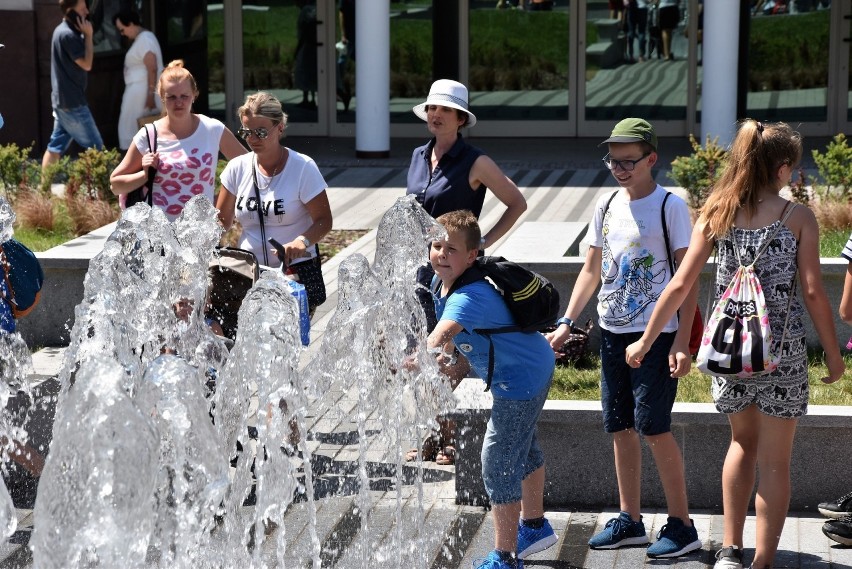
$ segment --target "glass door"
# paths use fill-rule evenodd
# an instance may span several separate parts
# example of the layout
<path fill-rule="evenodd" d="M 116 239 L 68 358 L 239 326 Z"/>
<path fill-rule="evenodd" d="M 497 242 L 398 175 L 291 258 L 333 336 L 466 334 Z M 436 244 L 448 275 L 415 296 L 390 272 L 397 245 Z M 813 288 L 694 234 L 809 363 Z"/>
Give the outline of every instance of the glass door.
<path fill-rule="evenodd" d="M 838 62 L 835 68 L 838 74 L 838 81 L 836 82 L 839 86 L 836 108 L 840 114 L 837 127 L 834 133 L 852 133 L 852 64 L 852 26 L 852 0 L 844 2 L 837 2 L 834 8 L 840 12 L 838 19 L 841 23 L 839 27 L 839 39 L 833 43 L 839 46 Z"/>
<path fill-rule="evenodd" d="M 575 130 L 571 106 L 572 75 L 570 62 L 574 32 L 571 24 L 577 20 L 571 16 L 576 9 L 576 0 L 468 0 L 467 67 L 466 74 L 471 108 L 479 121 L 472 131 L 473 136 L 572 136 Z"/>
<path fill-rule="evenodd" d="M 609 6 L 623 4 L 586 1 L 581 4 L 578 49 L 583 50 L 579 57 L 579 94 L 580 104 L 578 120 L 580 136 L 600 136 L 608 133 L 616 122 L 630 116 L 645 118 L 653 124 L 659 135 L 684 135 L 687 128 L 687 113 L 694 90 L 695 81 L 690 81 L 691 73 L 695 72 L 695 42 L 690 42 L 688 36 L 689 13 L 695 1 L 680 0 L 669 3 L 631 2 L 628 8 L 612 10 Z"/>
<path fill-rule="evenodd" d="M 329 2 L 312 0 L 244 0 L 231 3 L 207 5 L 211 39 L 208 50 L 211 88 L 209 97 L 211 112 L 218 111 L 230 126 L 236 124 L 235 112 L 249 94 L 259 91 L 268 91 L 280 100 L 288 117 L 288 135 L 328 135 L 328 107 L 334 102 L 334 91 L 329 95 L 325 58 L 327 54 L 328 13 L 334 14 Z M 228 49 L 230 37 L 234 48 Z"/>

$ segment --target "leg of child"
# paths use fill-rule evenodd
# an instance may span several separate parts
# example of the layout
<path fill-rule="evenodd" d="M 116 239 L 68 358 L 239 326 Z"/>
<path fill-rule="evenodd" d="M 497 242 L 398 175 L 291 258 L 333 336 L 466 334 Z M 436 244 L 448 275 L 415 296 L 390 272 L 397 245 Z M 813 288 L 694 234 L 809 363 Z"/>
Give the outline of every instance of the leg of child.
<path fill-rule="evenodd" d="M 505 504 L 496 504 L 492 506 L 492 510 L 494 518 L 495 534 L 495 549 L 499 551 L 510 552 L 516 552 L 517 546 L 518 522 L 521 510 L 521 501 Z"/>
<path fill-rule="evenodd" d="M 613 433 L 613 443 L 615 463 L 621 511 L 628 512 L 634 521 L 640 521 L 641 467 L 641 443 L 637 432 L 632 428 Z"/>
<path fill-rule="evenodd" d="M 545 479 L 545 468 L 542 466 L 529 475 L 523 480 L 522 487 L 521 518 L 527 520 L 540 518 L 544 516 L 543 498 Z"/>
<path fill-rule="evenodd" d="M 744 525 L 752 492 L 754 488 L 759 430 L 758 425 L 760 414 L 756 406 L 752 405 L 740 412 L 729 415 L 729 421 L 731 428 L 731 442 L 724 462 L 722 475 L 723 497 L 724 531 L 723 546 L 735 545 L 742 550 Z"/>
<path fill-rule="evenodd" d="M 680 449 L 672 433 L 668 432 L 657 435 L 645 437 L 653 455 L 664 491 L 669 516 L 681 519 L 688 526 L 689 514 L 683 462 Z"/>
<path fill-rule="evenodd" d="M 797 419 L 785 419 L 761 414 L 760 419 L 757 453 L 757 462 L 760 475 L 755 501 L 756 515 L 756 543 L 753 568 L 768 568 L 772 567 L 780 538 L 788 511 L 791 491 L 790 474 L 791 457 Z"/>

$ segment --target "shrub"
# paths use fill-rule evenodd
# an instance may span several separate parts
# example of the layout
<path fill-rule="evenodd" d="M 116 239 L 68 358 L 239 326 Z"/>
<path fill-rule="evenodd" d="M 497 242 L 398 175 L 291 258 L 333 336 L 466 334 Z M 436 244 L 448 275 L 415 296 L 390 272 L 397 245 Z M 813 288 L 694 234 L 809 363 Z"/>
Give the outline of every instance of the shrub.
<path fill-rule="evenodd" d="M 801 166 L 798 170 L 798 177 L 796 181 L 791 183 L 790 188 L 792 197 L 794 201 L 803 205 L 808 206 L 810 201 L 810 193 L 806 184 L 804 172 Z"/>
<path fill-rule="evenodd" d="M 118 151 L 114 149 L 99 150 L 94 148 L 89 148 L 79 155 L 78 159 L 72 163 L 68 170 L 68 180 L 66 184 L 66 193 L 77 194 L 81 192 L 91 199 L 103 199 L 111 195 L 109 177 L 120 161 L 121 157 Z"/>
<path fill-rule="evenodd" d="M 689 140 L 694 152 L 687 156 L 676 157 L 672 162 L 669 177 L 678 185 L 687 190 L 689 207 L 696 210 L 702 206 L 709 190 L 720 177 L 727 158 L 727 151 L 718 144 L 718 137 L 711 140 L 708 135 L 703 148 L 697 141 L 694 136 L 690 135 Z"/>
<path fill-rule="evenodd" d="M 28 171 L 27 165 L 30 161 L 28 157 L 33 147 L 21 148 L 14 144 L 4 145 L 0 146 L 0 185 L 6 193 L 7 198 L 13 198 L 13 194 L 17 192 L 22 186 L 26 184 Z"/>
<path fill-rule="evenodd" d="M 818 169 L 819 176 L 824 185 L 814 180 L 814 188 L 817 194 L 822 198 L 829 200 L 836 198 L 852 201 L 852 149 L 848 145 L 844 134 L 840 133 L 829 143 L 824 154 L 815 149 L 812 154 Z"/>

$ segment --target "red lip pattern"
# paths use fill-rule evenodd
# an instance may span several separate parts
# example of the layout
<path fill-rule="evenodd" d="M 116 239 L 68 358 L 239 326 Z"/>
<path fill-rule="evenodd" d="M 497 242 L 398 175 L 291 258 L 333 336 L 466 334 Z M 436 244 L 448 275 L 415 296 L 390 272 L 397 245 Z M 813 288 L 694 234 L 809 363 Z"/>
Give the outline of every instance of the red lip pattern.
<path fill-rule="evenodd" d="M 161 208 L 168 216 L 176 216 L 182 211 L 185 204 L 194 196 L 212 193 L 212 186 L 215 180 L 215 169 L 212 167 L 216 160 L 216 154 L 208 151 L 204 148 L 196 147 L 185 149 L 180 147 L 170 152 L 164 153 L 161 158 L 155 183 L 157 190 L 154 195 L 154 203 Z"/>

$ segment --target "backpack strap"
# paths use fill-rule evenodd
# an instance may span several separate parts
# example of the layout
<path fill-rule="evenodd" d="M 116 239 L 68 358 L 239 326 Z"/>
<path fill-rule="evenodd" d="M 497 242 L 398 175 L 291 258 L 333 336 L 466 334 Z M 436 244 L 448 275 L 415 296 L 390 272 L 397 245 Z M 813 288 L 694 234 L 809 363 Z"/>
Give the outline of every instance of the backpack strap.
<path fill-rule="evenodd" d="M 675 272 L 673 254 L 669 238 L 665 210 L 667 201 L 671 194 L 671 191 L 667 191 L 662 203 L 661 212 L 661 223 L 664 241 L 665 243 L 667 258 L 671 276 L 673 277 Z"/>
<path fill-rule="evenodd" d="M 145 186 L 147 190 L 144 200 L 151 207 L 153 203 L 152 199 L 153 195 L 153 185 L 156 174 L 156 170 L 149 169 Z M 149 151 L 153 153 L 157 151 L 157 141 L 158 135 L 155 123 L 149 123 L 153 129 L 153 146 L 152 143 L 152 139 L 148 128 L 148 124 L 144 125 Z"/>

